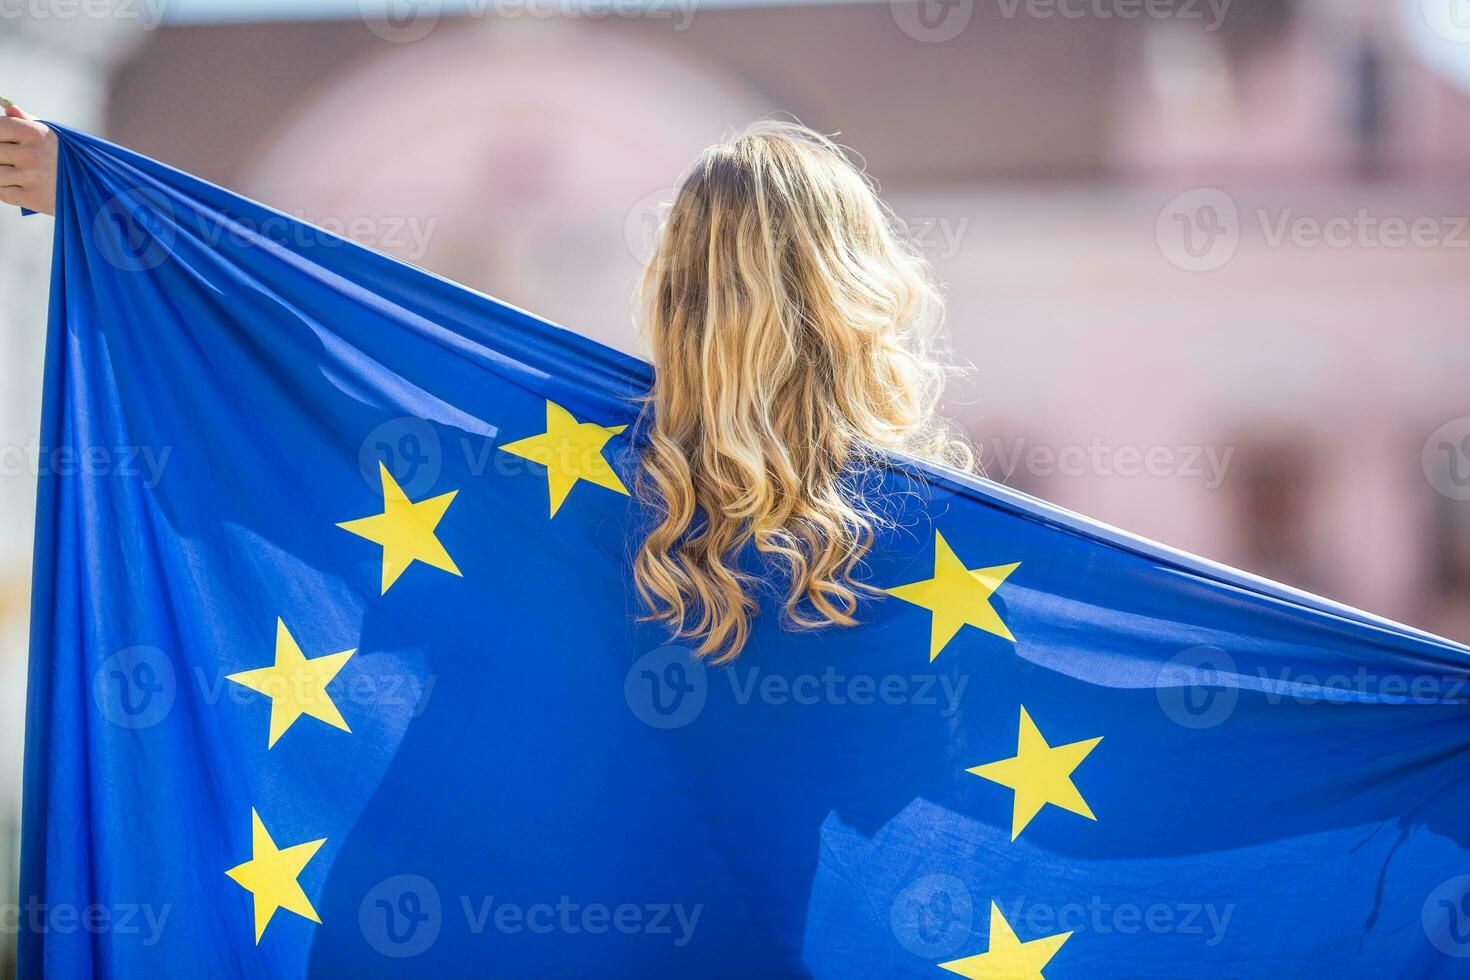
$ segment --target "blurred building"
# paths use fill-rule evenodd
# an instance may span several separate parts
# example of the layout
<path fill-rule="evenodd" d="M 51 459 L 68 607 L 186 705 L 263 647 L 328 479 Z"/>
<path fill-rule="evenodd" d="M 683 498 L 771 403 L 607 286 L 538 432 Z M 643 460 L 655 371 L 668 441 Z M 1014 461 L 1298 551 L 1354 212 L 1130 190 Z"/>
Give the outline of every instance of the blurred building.
<path fill-rule="evenodd" d="M 1462 383 L 1470 358 L 1461 311 L 1470 295 L 1470 234 L 1456 228 L 1470 166 L 1470 99 L 1456 79 L 1426 59 L 1408 12 L 1392 4 L 1282 3 L 1274 0 L 1178 5 L 1177 16 L 1122 16 L 1128 6 L 1014 3 L 722 6 L 634 18 L 447 17 L 431 26 L 353 21 L 164 28 L 119 74 L 109 123 L 117 139 L 625 348 L 637 349 L 628 300 L 661 203 L 698 149 L 762 113 L 787 112 L 855 147 L 948 283 L 955 351 L 978 369 L 953 406 L 984 450 L 989 474 L 1115 524 L 1400 618 L 1454 632 L 1457 590 L 1436 558 L 1449 510 L 1420 467 L 1428 434 L 1470 410 Z M 1223 233 L 1214 255 L 1191 259 L 1182 229 L 1203 249 Z M 1397 241 L 1396 225 L 1422 224 L 1420 243 Z"/>
<path fill-rule="evenodd" d="M 115 140 L 633 351 L 630 296 L 661 203 L 698 149 L 760 115 L 781 111 L 830 133 L 857 150 L 948 286 L 954 351 L 976 369 L 951 406 L 983 450 L 988 475 L 1124 528 L 1460 639 L 1470 639 L 1470 236 L 1470 30 L 1431 0 L 1397 2 L 1036 3 L 1031 0 L 680 6 L 666 0 L 633 17 L 562 16 L 463 14 L 421 19 L 165 24 L 119 54 L 103 127 Z M 35 406 L 42 266 L 37 242 L 9 245 L 17 223 L 4 218 L 0 254 L 26 264 L 26 281 L 5 280 L 7 396 L 18 419 Z M 91 123 L 83 105 L 32 86 L 38 111 Z M 29 542 L 7 540 L 10 578 L 22 583 Z M 14 676 L 21 646 L 12 638 L 0 668 Z M 5 606 L 7 637 L 19 637 L 15 602 Z M 7 507 L 25 497 L 9 477 Z"/>

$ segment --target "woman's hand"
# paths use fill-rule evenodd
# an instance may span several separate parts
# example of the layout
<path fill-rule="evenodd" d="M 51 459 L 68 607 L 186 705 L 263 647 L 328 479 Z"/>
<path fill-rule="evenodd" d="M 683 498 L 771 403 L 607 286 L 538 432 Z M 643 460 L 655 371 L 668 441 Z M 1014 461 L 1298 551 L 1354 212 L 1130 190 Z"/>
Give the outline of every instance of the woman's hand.
<path fill-rule="evenodd" d="M 5 115 L 0 120 L 0 203 L 14 205 L 47 214 L 54 214 L 58 156 L 58 138 L 50 128 L 30 117 L 16 106 L 4 103 Z"/>

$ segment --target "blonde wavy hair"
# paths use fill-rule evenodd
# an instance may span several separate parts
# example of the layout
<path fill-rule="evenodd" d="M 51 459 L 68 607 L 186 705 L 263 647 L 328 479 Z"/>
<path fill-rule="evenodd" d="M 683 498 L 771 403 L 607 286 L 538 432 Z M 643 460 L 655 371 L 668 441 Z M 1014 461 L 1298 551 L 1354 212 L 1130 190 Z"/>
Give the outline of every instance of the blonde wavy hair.
<path fill-rule="evenodd" d="M 705 151 L 681 181 L 639 287 L 640 325 L 655 362 L 649 437 L 637 483 L 654 521 L 635 560 L 635 586 L 654 618 L 719 664 L 737 656 L 750 634 L 761 576 L 742 568 L 741 557 L 751 544 L 785 588 L 783 620 L 790 629 L 855 624 L 859 595 L 876 592 L 853 577 L 882 520 L 854 477 L 876 451 L 892 450 L 968 467 L 972 455 L 936 413 L 948 369 L 934 350 L 944 308 L 929 268 L 865 175 L 832 140 L 793 122 L 761 121 Z"/>

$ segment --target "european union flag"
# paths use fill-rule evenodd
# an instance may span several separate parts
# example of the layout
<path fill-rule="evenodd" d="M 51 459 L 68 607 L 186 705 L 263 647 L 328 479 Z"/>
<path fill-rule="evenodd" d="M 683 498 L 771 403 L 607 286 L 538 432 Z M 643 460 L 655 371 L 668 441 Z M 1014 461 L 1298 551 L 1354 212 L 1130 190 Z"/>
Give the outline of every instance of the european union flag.
<path fill-rule="evenodd" d="M 871 474 L 893 516 L 862 574 L 887 594 L 865 604 L 860 628 L 783 633 L 771 608 L 733 666 L 707 667 L 638 616 L 628 560 L 639 544 L 637 398 L 651 380 L 646 364 L 99 140 L 64 130 L 36 561 L 21 915 L 25 976 L 972 977 L 1464 977 L 1470 964 L 1470 650 L 1142 540 L 985 481 L 895 457 Z"/>

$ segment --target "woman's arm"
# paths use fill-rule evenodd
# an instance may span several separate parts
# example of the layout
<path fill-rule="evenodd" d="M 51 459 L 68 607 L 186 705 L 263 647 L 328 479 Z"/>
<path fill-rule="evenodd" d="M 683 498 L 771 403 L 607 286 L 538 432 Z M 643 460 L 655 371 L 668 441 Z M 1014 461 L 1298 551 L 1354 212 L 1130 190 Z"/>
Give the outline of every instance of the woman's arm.
<path fill-rule="evenodd" d="M 48 214 L 54 214 L 58 152 L 58 138 L 50 129 L 7 101 L 0 100 L 4 107 L 5 117 L 0 119 L 0 202 Z"/>

